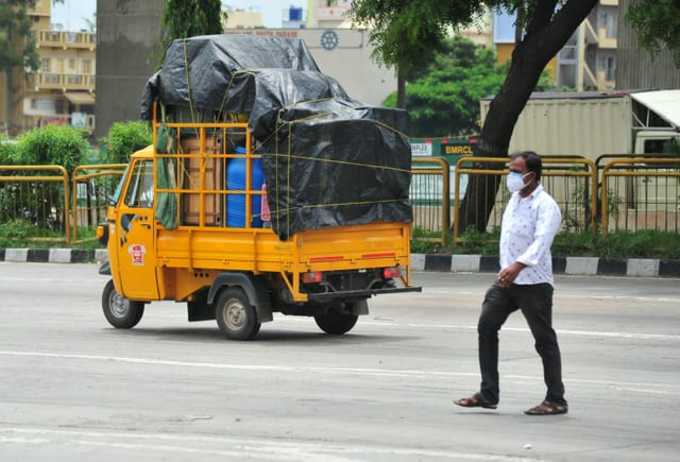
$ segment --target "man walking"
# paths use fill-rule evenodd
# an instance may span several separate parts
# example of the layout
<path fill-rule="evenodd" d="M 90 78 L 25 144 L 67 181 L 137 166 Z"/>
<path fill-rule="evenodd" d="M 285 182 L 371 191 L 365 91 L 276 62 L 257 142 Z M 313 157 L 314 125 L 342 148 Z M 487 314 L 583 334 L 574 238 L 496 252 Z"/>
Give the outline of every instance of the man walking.
<path fill-rule="evenodd" d="M 542 360 L 547 393 L 545 400 L 537 406 L 524 412 L 528 415 L 549 415 L 564 414 L 568 411 L 561 374 L 561 358 L 556 334 L 552 327 L 552 307 L 553 287 L 552 260 L 550 248 L 561 223 L 560 210 L 553 198 L 544 190 L 540 183 L 542 168 L 541 158 L 535 152 L 523 152 L 511 156 L 507 186 L 512 195 L 503 216 L 500 245 L 500 260 L 501 270 L 496 281 L 486 293 L 478 325 L 480 370 L 482 378 L 481 390 L 470 397 L 454 401 L 459 406 L 495 409 L 499 401 L 498 352 L 498 332 L 511 313 L 519 309 L 525 317 L 535 340 L 535 347 Z"/>

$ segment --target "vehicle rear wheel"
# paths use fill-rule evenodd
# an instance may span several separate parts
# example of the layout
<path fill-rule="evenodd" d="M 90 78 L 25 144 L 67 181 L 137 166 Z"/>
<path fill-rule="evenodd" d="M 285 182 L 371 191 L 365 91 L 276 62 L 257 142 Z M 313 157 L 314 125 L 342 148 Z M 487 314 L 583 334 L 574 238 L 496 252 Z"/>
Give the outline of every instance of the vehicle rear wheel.
<path fill-rule="evenodd" d="M 259 331 L 261 325 L 258 321 L 255 307 L 251 306 L 249 299 L 241 289 L 232 287 L 224 290 L 220 293 L 215 305 L 216 318 L 218 326 L 227 338 L 234 340 L 249 340 L 254 338 Z"/>
<path fill-rule="evenodd" d="M 113 281 L 109 280 L 104 289 L 102 297 L 102 306 L 104 314 L 108 322 L 114 327 L 120 329 L 128 329 L 132 328 L 139 323 L 144 313 L 144 303 L 131 301 L 116 292 Z"/>
<path fill-rule="evenodd" d="M 354 314 L 352 303 L 347 303 L 343 304 L 338 304 L 328 308 L 326 312 L 315 315 L 314 318 L 318 326 L 326 333 L 330 335 L 342 335 L 350 331 L 355 325 L 358 319 L 358 315 Z M 363 302 L 354 302 L 358 304 Z"/>

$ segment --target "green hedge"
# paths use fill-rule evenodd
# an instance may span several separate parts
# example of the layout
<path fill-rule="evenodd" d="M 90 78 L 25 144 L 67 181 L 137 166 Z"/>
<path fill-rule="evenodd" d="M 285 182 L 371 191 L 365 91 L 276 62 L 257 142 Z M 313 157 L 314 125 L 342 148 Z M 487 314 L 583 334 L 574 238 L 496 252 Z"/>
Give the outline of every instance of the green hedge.
<path fill-rule="evenodd" d="M 135 152 L 150 145 L 152 140 L 151 132 L 148 123 L 137 121 L 119 122 L 112 125 L 106 137 L 100 140 L 100 144 L 102 151 L 101 158 L 109 163 L 128 163 L 131 155 Z"/>
<path fill-rule="evenodd" d="M 557 256 L 588 256 L 608 258 L 651 258 L 680 259 L 680 233 L 674 232 L 649 230 L 633 232 L 612 232 L 606 237 L 601 234 L 595 234 L 591 232 L 571 233 L 562 233 L 557 236 L 552 247 L 552 255 Z M 461 242 L 454 246 L 442 247 L 434 243 L 425 241 L 422 237 L 433 237 L 421 231 L 414 234 L 415 238 L 412 244 L 412 252 L 417 253 L 467 254 L 498 256 L 499 233 L 482 233 L 470 232 L 463 234 Z"/>

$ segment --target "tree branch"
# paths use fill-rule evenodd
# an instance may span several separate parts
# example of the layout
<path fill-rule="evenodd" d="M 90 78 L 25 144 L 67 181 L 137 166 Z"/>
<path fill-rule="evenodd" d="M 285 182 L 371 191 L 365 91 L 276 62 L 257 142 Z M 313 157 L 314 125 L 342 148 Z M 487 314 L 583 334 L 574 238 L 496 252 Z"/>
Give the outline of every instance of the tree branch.
<path fill-rule="evenodd" d="M 532 34 L 547 26 L 550 22 L 557 6 L 558 0 L 536 0 L 537 4 L 533 12 L 532 18 L 526 28 L 527 31 L 527 35 Z"/>

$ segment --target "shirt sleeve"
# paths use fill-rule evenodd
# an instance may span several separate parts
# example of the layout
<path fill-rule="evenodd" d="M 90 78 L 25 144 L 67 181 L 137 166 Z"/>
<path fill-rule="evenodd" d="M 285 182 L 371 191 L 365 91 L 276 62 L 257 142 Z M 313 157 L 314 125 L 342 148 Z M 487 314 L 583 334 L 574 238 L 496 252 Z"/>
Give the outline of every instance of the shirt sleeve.
<path fill-rule="evenodd" d="M 538 217 L 534 236 L 534 240 L 529 247 L 516 261 L 530 267 L 538 265 L 543 256 L 549 251 L 555 236 L 559 231 L 561 223 L 561 213 L 557 204 L 552 201 L 539 206 Z"/>

